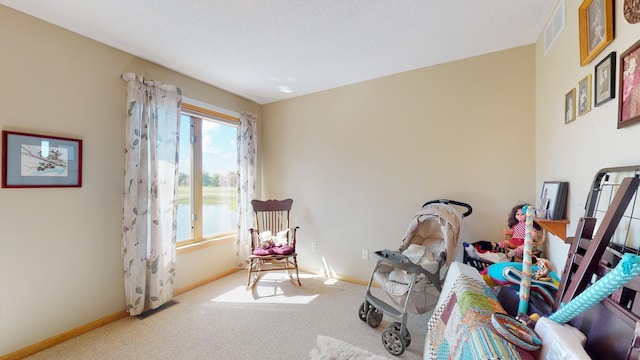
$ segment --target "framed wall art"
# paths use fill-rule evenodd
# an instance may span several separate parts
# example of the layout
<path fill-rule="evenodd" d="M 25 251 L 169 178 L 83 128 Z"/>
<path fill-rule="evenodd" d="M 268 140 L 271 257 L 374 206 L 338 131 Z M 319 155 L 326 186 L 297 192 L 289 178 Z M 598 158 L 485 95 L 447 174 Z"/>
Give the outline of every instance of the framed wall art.
<path fill-rule="evenodd" d="M 578 9 L 579 29 L 580 57 L 580 63 L 583 67 L 588 64 L 614 40 L 614 11 L 613 0 L 584 0 Z"/>
<path fill-rule="evenodd" d="M 601 105 L 614 98 L 615 98 L 615 74 L 617 57 L 616 59 L 616 52 L 612 52 L 608 55 L 595 66 L 594 72 L 595 76 L 594 93 L 594 104 L 596 107 Z"/>
<path fill-rule="evenodd" d="M 623 13 L 625 18 L 628 23 L 633 24 L 640 22 L 640 0 L 624 0 L 623 7 Z"/>
<path fill-rule="evenodd" d="M 578 115 L 581 116 L 585 114 L 591 110 L 591 74 L 586 75 L 578 84 Z"/>
<path fill-rule="evenodd" d="M 622 128 L 640 122 L 640 72 L 638 69 L 638 63 L 640 56 L 640 41 L 638 41 L 620 55 L 619 88 L 619 96 L 618 119 L 617 128 Z"/>
<path fill-rule="evenodd" d="M 82 187 L 82 140 L 69 138 L 17 132 L 7 131 L 2 131 L 2 188 L 65 187 Z"/>
<path fill-rule="evenodd" d="M 576 90 L 577 89 L 573 88 L 566 94 L 565 95 L 565 124 L 569 123 L 575 120 L 576 118 L 576 109 L 575 111 L 576 105 L 575 107 L 576 101 Z"/>
<path fill-rule="evenodd" d="M 546 219 L 555 220 L 559 220 L 564 218 L 568 189 L 568 182 L 549 181 L 545 181 L 544 180 L 540 198 L 540 205 L 538 206 L 538 210 L 544 210 L 545 216 Z"/>

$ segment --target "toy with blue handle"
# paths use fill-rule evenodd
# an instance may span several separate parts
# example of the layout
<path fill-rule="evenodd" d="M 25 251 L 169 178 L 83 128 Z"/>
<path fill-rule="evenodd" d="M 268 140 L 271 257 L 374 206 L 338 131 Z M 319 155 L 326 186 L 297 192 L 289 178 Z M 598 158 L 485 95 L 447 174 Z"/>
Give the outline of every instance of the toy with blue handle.
<path fill-rule="evenodd" d="M 622 255 L 622 259 L 612 271 L 586 289 L 580 294 L 549 317 L 549 319 L 561 324 L 565 324 L 583 312 L 587 310 L 614 292 L 636 276 L 640 275 L 640 256 L 627 253 Z"/>

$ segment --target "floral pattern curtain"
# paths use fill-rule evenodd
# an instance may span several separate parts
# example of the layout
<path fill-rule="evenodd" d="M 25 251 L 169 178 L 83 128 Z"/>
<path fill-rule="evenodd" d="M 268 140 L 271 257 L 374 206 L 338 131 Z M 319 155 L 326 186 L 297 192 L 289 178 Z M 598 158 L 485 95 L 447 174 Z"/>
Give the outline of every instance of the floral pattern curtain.
<path fill-rule="evenodd" d="M 131 73 L 121 75 L 127 84 L 127 110 L 125 134 L 125 159 L 122 236 L 122 250 L 126 304 L 126 309 L 132 316 L 137 315 L 148 309 L 154 309 L 172 299 L 175 274 L 176 250 L 177 177 L 178 163 L 179 125 L 181 102 L 180 88 L 152 81 Z"/>
<path fill-rule="evenodd" d="M 256 151 L 257 147 L 256 140 L 257 140 L 256 115 L 249 112 L 243 111 L 240 115 L 239 131 L 237 144 L 238 148 L 239 177 L 238 194 L 238 231 L 236 251 L 237 268 L 244 268 L 247 264 L 249 253 L 249 228 L 253 227 L 253 212 L 251 206 L 251 202 L 255 196 Z"/>

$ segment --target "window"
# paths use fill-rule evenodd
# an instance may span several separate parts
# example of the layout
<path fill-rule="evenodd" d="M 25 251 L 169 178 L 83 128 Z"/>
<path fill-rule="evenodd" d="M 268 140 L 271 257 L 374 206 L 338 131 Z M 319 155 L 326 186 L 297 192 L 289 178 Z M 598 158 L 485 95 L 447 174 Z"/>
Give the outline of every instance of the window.
<path fill-rule="evenodd" d="M 178 245 L 185 245 L 228 235 L 236 231 L 237 225 L 237 141 L 238 119 L 230 116 L 183 102 L 180 124 L 180 145 L 179 152 L 177 238 Z"/>

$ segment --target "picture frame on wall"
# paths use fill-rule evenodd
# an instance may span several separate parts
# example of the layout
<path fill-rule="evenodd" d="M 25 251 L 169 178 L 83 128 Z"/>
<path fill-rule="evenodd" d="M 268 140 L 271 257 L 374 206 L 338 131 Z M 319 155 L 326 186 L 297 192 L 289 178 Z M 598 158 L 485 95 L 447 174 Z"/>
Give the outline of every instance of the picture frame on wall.
<path fill-rule="evenodd" d="M 569 92 L 565 94 L 565 124 L 568 124 L 576 119 L 576 89 L 574 88 L 569 91 Z"/>
<path fill-rule="evenodd" d="M 607 102 L 615 97 L 615 82 L 616 78 L 615 74 L 616 68 L 616 52 L 611 52 L 595 66 L 594 73 L 595 77 L 594 88 L 594 105 L 597 107 Z"/>
<path fill-rule="evenodd" d="M 568 191 L 568 182 L 552 181 L 544 181 L 540 197 L 538 208 L 540 214 L 544 213 L 544 218 L 551 220 L 559 220 L 564 218 L 565 211 Z"/>
<path fill-rule="evenodd" d="M 640 41 L 638 41 L 621 54 L 619 62 L 620 66 L 619 77 L 619 93 L 618 120 L 617 127 L 618 129 L 635 124 L 640 122 L 640 71 L 638 62 L 640 62 Z"/>
<path fill-rule="evenodd" d="M 8 131 L 2 131 L 2 188 L 33 188 L 56 187 L 82 187 L 82 140 L 78 139 Z"/>
<path fill-rule="evenodd" d="M 578 9 L 579 31 L 580 57 L 580 62 L 581 66 L 587 65 L 613 41 L 614 37 L 614 11 L 613 0 L 584 0 Z"/>
<path fill-rule="evenodd" d="M 580 116 L 584 115 L 591 110 L 591 74 L 586 75 L 578 84 L 578 115 Z"/>

